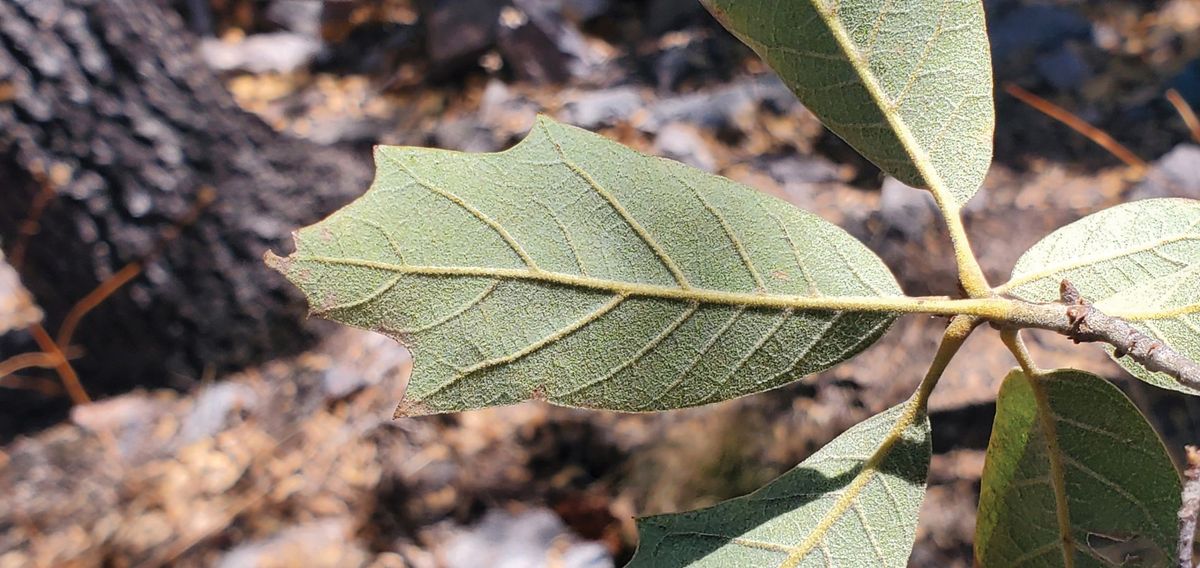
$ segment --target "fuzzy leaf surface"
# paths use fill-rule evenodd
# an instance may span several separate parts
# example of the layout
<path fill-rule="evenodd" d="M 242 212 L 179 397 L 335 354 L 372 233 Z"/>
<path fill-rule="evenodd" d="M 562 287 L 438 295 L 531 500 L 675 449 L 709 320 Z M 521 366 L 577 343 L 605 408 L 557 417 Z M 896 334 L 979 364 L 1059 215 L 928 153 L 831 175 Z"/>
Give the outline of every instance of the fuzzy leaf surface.
<path fill-rule="evenodd" d="M 923 499 L 932 449 L 928 418 L 907 402 L 855 425 L 792 470 L 753 493 L 700 510 L 638 519 L 640 543 L 629 568 L 718 567 L 732 566 L 762 568 L 859 566 L 906 567 L 914 540 L 918 514 Z"/>
<path fill-rule="evenodd" d="M 963 205 L 977 192 L 991 161 L 995 118 L 990 53 L 982 3 L 978 0 L 701 0 L 717 19 L 773 68 L 801 101 L 830 129 L 884 171 L 911 186 L 925 188 Z"/>
<path fill-rule="evenodd" d="M 1118 388 L 1098 376 L 1074 370 L 1061 370 L 1031 379 L 1018 370 L 1010 373 L 1001 387 L 983 474 L 975 546 L 976 560 L 982 566 L 1167 566 L 1178 538 L 1175 515 L 1180 505 L 1181 482 L 1172 462 L 1154 429 Z"/>
<path fill-rule="evenodd" d="M 731 181 L 674 162 L 646 156 L 594 134 L 542 118 L 524 141 L 501 154 L 471 154 L 415 148 L 381 147 L 376 150 L 377 178 L 368 193 L 327 219 L 297 233 L 295 254 L 267 259 L 306 293 L 314 314 L 358 327 L 379 331 L 404 342 L 414 353 L 414 370 L 398 415 L 440 413 L 540 399 L 563 405 L 626 411 L 652 411 L 704 404 L 770 389 L 843 361 L 874 342 L 895 318 L 892 313 L 846 310 L 843 298 L 874 299 L 901 294 L 897 282 L 879 259 L 847 233 L 813 215 Z"/>
<path fill-rule="evenodd" d="M 1174 198 L 1163 198 L 1131 202 L 1098 212 L 1057 230 L 1035 245 L 1020 258 L 1013 271 L 1012 280 L 999 289 L 1021 299 L 1036 302 L 1051 302 L 1059 299 L 1061 281 L 1066 278 L 1077 287 L 1085 298 L 1106 314 L 1127 320 L 1137 328 L 1194 360 L 1200 360 L 1200 201 Z M 1185 386 L 1166 374 L 1149 371 L 1128 357 L 1114 359 L 1136 377 L 1157 386 L 1196 395 L 1200 392 Z"/>

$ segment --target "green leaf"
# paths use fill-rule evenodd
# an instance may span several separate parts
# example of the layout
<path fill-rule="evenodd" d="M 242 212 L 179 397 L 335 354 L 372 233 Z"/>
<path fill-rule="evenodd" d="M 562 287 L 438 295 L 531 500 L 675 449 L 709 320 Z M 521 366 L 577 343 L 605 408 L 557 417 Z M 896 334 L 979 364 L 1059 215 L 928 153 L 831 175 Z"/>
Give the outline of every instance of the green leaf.
<path fill-rule="evenodd" d="M 931 189 L 940 200 L 944 196 L 962 205 L 976 193 L 990 165 L 995 118 L 990 53 L 981 1 L 975 0 L 701 0 L 717 19 L 769 64 L 800 99 L 828 127 L 883 170 L 909 185 Z"/>
<path fill-rule="evenodd" d="M 297 252 L 287 259 L 267 259 L 306 293 L 315 314 L 400 339 L 414 351 L 414 369 L 399 415 L 437 413 L 541 399 L 564 405 L 630 411 L 651 411 L 704 404 L 774 388 L 847 359 L 876 340 L 895 318 L 890 312 L 850 310 L 887 296 L 893 305 L 904 301 L 893 277 L 875 255 L 843 231 L 813 215 L 728 180 L 669 161 L 646 156 L 590 133 L 542 118 L 524 142 L 501 154 L 470 154 L 414 148 L 378 147 L 376 180 L 368 194 L 296 237 Z"/>
<path fill-rule="evenodd" d="M 1170 198 L 1144 200 L 1120 205 L 1089 216 L 1056 231 L 1039 242 L 1021 257 L 1013 271 L 1012 280 L 998 290 L 1020 299 L 1036 302 L 1051 302 L 1060 299 L 1059 285 L 1064 278 L 1071 281 L 1089 301 L 1106 314 L 1121 318 L 1194 360 L 1200 360 L 1200 201 Z M 1114 359 L 1136 377 L 1157 386 L 1196 395 L 1200 392 L 1185 386 L 1166 374 L 1150 372 L 1129 357 Z M 1106 347 L 1111 356 L 1114 349 Z"/>
<path fill-rule="evenodd" d="M 1097 376 L 1074 370 L 1060 370 L 1031 378 L 1014 369 L 1002 385 L 983 474 L 975 546 L 976 563 L 982 566 L 1168 566 L 1177 541 L 1176 512 L 1180 505 L 1181 481 L 1160 439 L 1135 406 L 1115 386 Z"/>
<path fill-rule="evenodd" d="M 753 493 L 696 511 L 643 518 L 638 521 L 640 543 L 629 568 L 692 566 L 697 567 L 906 566 L 912 547 L 932 451 L 928 418 L 910 401 L 855 425 L 792 470 Z"/>

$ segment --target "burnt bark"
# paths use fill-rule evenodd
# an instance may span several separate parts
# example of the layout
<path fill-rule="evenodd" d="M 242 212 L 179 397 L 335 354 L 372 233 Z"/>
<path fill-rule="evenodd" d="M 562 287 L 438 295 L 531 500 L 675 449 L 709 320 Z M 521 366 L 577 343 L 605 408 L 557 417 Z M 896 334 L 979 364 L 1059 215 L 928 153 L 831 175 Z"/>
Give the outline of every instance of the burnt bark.
<path fill-rule="evenodd" d="M 289 247 L 289 231 L 314 221 L 364 190 L 369 180 L 368 153 L 320 146 L 280 134 L 241 109 L 196 54 L 195 43 L 178 15 L 155 0 L 0 0 L 0 180 L 0 239 L 7 250 L 20 240 L 20 227 L 39 191 L 54 192 L 19 266 L 24 280 L 47 314 L 47 327 L 53 330 L 72 304 L 125 264 L 150 256 L 168 233 L 189 215 L 204 188 L 215 190 L 216 199 L 200 217 L 149 262 L 142 275 L 88 316 L 74 336 L 86 353 L 76 363 L 90 391 L 120 391 L 133 386 L 186 385 L 209 371 L 226 371 L 304 347 L 310 337 L 302 324 L 305 308 L 298 294 L 260 261 L 265 250 Z"/>

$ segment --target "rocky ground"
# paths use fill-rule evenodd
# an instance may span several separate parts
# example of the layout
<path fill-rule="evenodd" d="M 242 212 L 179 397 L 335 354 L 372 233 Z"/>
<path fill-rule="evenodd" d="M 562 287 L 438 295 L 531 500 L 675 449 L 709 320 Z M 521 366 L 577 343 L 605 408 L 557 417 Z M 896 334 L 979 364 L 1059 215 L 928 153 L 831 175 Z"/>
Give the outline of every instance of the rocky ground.
<path fill-rule="evenodd" d="M 610 566 L 628 559 L 635 545 L 633 516 L 697 507 L 752 490 L 793 465 L 855 422 L 907 398 L 929 359 L 945 320 L 905 317 L 871 351 L 830 371 L 776 391 L 697 409 L 650 415 L 594 413 L 531 404 L 422 419 L 391 421 L 410 363 L 404 350 L 384 337 L 323 324 L 330 338 L 311 353 L 212 380 L 191 392 L 136 391 L 79 407 L 59 426 L 17 437 L 0 450 L 0 566 L 104 565 L 341 566 L 475 566 L 492 554 L 516 566 Z M 279 130 L 331 144 L 393 143 L 479 151 L 502 149 L 521 137 L 539 112 L 603 133 L 635 147 L 731 177 L 822 215 L 863 240 L 894 268 L 908 294 L 954 294 L 951 253 L 926 194 L 890 181 L 823 128 L 768 71 L 688 0 L 427 1 L 385 0 L 333 3 L 316 13 L 311 2 L 178 1 L 179 8 L 203 39 L 200 48 L 241 104 Z M 1013 82 L 1050 99 L 1113 134 L 1152 166 L 1140 174 L 1066 128 L 1000 92 L 996 166 L 967 210 L 967 224 L 990 279 L 999 283 L 1022 251 L 1059 225 L 1127 199 L 1165 195 L 1200 197 L 1200 150 L 1163 94 L 1172 87 L 1200 108 L 1200 1 L 1050 3 L 998 0 L 988 3 L 998 83 Z M 949 370 L 932 401 L 935 455 L 912 566 L 970 566 L 975 501 L 997 384 L 1012 363 L 993 332 L 983 329 Z M 1153 419 L 1174 451 L 1200 437 L 1200 407 L 1192 400 L 1154 390 L 1127 378 L 1095 348 L 1077 348 L 1056 337 L 1037 335 L 1032 346 L 1043 366 L 1073 365 L 1113 377 Z M 0 306 L 19 305 L 26 320 L 33 311 L 15 294 L 3 293 Z M 45 377 L 28 376 L 19 383 L 46 386 Z M 11 288 L 0 272 L 0 293 Z"/>

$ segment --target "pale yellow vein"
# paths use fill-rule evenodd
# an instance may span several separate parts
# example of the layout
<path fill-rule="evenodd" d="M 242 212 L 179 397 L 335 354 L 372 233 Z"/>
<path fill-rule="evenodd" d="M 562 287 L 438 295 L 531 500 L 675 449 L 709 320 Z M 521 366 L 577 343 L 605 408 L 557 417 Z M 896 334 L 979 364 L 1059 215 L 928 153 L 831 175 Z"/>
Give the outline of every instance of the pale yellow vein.
<path fill-rule="evenodd" d="M 1017 568 L 1028 562 L 1032 561 L 1058 549 L 1059 544 L 1056 540 L 1028 552 L 1012 561 L 1012 567 Z"/>
<path fill-rule="evenodd" d="M 706 398 L 704 402 L 710 402 L 721 397 L 722 390 L 733 378 L 735 374 L 743 368 L 754 355 L 758 354 L 769 340 L 773 338 L 794 313 L 793 309 L 789 308 L 784 310 L 778 319 L 778 321 L 761 336 L 752 347 L 730 370 L 725 376 L 716 383 L 716 390 Z"/>
<path fill-rule="evenodd" d="M 343 212 L 339 214 L 345 216 L 353 221 L 366 225 L 374 229 L 382 235 L 386 240 L 396 256 L 398 261 L 402 264 L 407 264 L 401 247 L 392 234 L 386 230 L 383 226 L 376 222 L 368 219 L 359 217 L 352 214 Z"/>
<path fill-rule="evenodd" d="M 1129 446 L 1130 439 L 1119 435 L 1106 429 L 1075 420 L 1052 412 L 1051 417 L 1057 422 L 1095 434 L 1109 438 L 1125 447 L 1129 447 L 1132 449 L 1149 457 L 1155 457 L 1155 454 L 1137 445 Z"/>
<path fill-rule="evenodd" d="M 457 374 L 449 380 L 426 394 L 421 395 L 421 399 L 427 399 L 433 397 L 467 377 L 473 374 L 498 366 L 509 364 L 518 360 L 569 336 L 591 323 L 597 320 L 621 304 L 627 297 L 622 295 L 617 295 L 599 307 L 568 325 L 543 338 L 526 346 L 518 351 L 502 356 L 489 359 L 461 369 L 457 369 Z M 416 397 L 408 397 L 414 401 Z"/>
<path fill-rule="evenodd" d="M 815 280 L 810 273 L 801 255 L 799 247 L 787 227 L 776 213 L 767 209 L 769 216 L 773 219 L 780 229 L 792 252 L 802 276 L 805 280 L 810 292 L 811 296 L 820 296 L 821 294 Z"/>
<path fill-rule="evenodd" d="M 533 353 L 570 335 L 601 317 L 617 307 L 627 298 L 622 295 L 615 295 L 607 302 L 569 325 L 515 352 L 502 356 L 479 362 L 460 370 L 460 375 L 467 376 L 494 367 L 511 363 Z"/>
<path fill-rule="evenodd" d="M 560 399 L 577 394 L 582 391 L 608 381 L 630 366 L 642 359 L 645 355 L 658 346 L 696 313 L 702 304 L 693 303 L 673 321 L 642 347 L 631 357 L 615 367 L 611 371 L 570 391 L 555 396 Z"/>
<path fill-rule="evenodd" d="M 690 288 L 690 284 L 675 260 L 668 255 L 662 247 L 642 225 L 635 219 L 616 197 L 596 181 L 591 174 L 574 162 L 567 156 L 564 148 L 557 142 L 544 121 L 539 121 L 538 124 L 566 166 L 598 194 L 609 203 L 612 208 L 651 250 L 668 270 L 680 286 L 685 289 Z"/>
<path fill-rule="evenodd" d="M 1153 527 L 1156 532 L 1161 532 L 1161 528 L 1154 516 L 1142 501 L 1122 487 L 1121 485 L 1111 480 L 1068 455 L 1064 453 L 1062 457 L 1063 461 L 1074 468 L 1099 482 L 1134 505 L 1143 515 L 1146 519 Z"/>
<path fill-rule="evenodd" d="M 874 534 L 874 530 L 866 517 L 863 513 L 857 502 L 851 504 L 850 508 L 855 514 L 863 528 L 868 538 L 868 540 L 875 555 L 878 558 L 882 565 L 886 565 L 886 558 Z"/>
<path fill-rule="evenodd" d="M 439 187 L 424 180 L 420 177 L 401 161 L 393 156 L 383 154 L 394 164 L 420 185 L 430 191 L 450 201 L 475 217 L 497 233 L 528 267 L 533 270 L 538 270 L 537 265 L 521 244 L 498 222 L 454 193 Z"/>
<path fill-rule="evenodd" d="M 754 265 L 744 244 L 736 235 L 732 226 L 727 220 L 701 193 L 697 188 L 675 173 L 673 169 L 669 169 L 671 176 L 684 186 L 689 189 L 711 215 L 717 220 L 734 249 L 760 291 L 766 291 L 766 285 L 761 275 Z"/>
<path fill-rule="evenodd" d="M 574 261 L 582 276 L 588 275 L 587 271 L 584 266 L 579 250 L 566 226 L 550 206 L 539 199 L 530 198 L 536 203 L 542 207 L 552 219 L 559 230 L 572 255 Z"/>
<path fill-rule="evenodd" d="M 385 282 L 374 290 L 361 298 L 345 303 L 321 307 L 315 307 L 311 309 L 311 315 L 321 316 L 333 312 L 358 307 L 377 299 L 391 290 L 401 281 L 404 275 L 400 274 Z"/>
<path fill-rule="evenodd" d="M 1049 277 L 1064 277 L 1065 273 L 1076 269 L 1092 267 L 1097 264 L 1114 260 L 1144 252 L 1148 252 L 1165 245 L 1177 242 L 1200 240 L 1200 234 L 1184 234 L 1157 240 L 1135 247 L 1119 249 L 1105 253 L 1078 257 L 1068 262 L 1054 263 L 1037 270 L 1016 275 L 1008 282 L 996 288 L 996 293 L 1004 293 L 1024 284 Z"/>
<path fill-rule="evenodd" d="M 676 373 L 675 379 L 660 393 L 643 405 L 641 409 L 647 409 L 658 403 L 680 385 L 683 381 L 734 324 L 745 311 L 746 307 L 739 307 L 734 313 L 697 352 L 695 358 L 683 369 Z"/>
<path fill-rule="evenodd" d="M 480 267 L 399 265 L 363 259 L 350 259 L 293 254 L 291 261 L 358 267 L 431 277 L 445 277 L 449 276 L 521 280 L 603 291 L 624 295 L 737 306 L 822 311 L 857 311 L 887 313 L 920 313 L 940 315 L 976 315 L 999 319 L 1007 318 L 1013 306 L 1010 300 L 1000 298 L 950 299 L 942 297 L 918 298 L 902 296 L 828 296 L 818 297 L 753 293 L 729 292 L 720 290 L 674 287 L 618 281 L 538 270 Z"/>
<path fill-rule="evenodd" d="M 401 330 L 396 330 L 395 333 L 409 335 L 421 333 L 438 327 L 460 316 L 480 304 L 490 296 L 498 286 L 500 282 L 499 280 L 493 280 L 484 290 L 468 303 L 452 311 L 446 315 L 430 323 L 416 328 Z"/>
<path fill-rule="evenodd" d="M 1064 454 L 1059 445 L 1056 425 L 1051 416 L 1051 408 L 1048 394 L 1041 379 L 1036 376 L 1026 376 L 1027 380 L 1033 393 L 1037 409 L 1037 415 L 1048 460 L 1051 485 L 1055 499 L 1056 520 L 1060 537 L 1058 544 L 1061 548 L 1065 568 L 1073 568 L 1075 563 L 1074 551 L 1077 547 L 1072 531 L 1065 479 Z"/>

